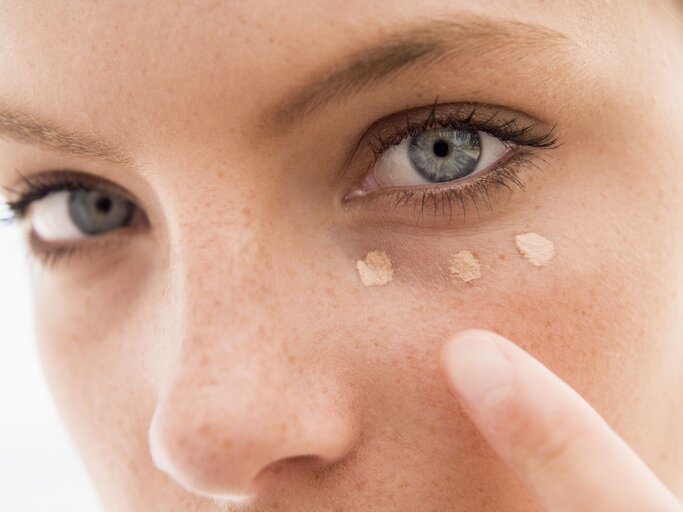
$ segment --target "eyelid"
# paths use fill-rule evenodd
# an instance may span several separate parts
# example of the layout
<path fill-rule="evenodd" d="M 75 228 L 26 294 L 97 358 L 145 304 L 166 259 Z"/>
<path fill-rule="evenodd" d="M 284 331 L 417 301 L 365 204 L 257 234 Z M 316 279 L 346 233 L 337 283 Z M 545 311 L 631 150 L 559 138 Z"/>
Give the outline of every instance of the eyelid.
<path fill-rule="evenodd" d="M 29 255 L 41 264 L 50 267 L 76 256 L 86 256 L 93 259 L 93 251 L 97 251 L 104 257 L 110 257 L 114 255 L 117 248 L 125 247 L 130 241 L 130 233 L 140 228 L 137 226 L 129 226 L 104 235 L 87 238 L 74 243 L 62 243 L 56 244 L 39 239 L 33 232 L 28 232 Z"/>

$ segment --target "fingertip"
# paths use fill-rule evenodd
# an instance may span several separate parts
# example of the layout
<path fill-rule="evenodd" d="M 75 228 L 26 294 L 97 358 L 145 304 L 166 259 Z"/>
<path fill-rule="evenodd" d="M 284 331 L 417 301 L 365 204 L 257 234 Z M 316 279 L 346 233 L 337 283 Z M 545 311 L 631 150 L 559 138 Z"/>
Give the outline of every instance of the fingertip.
<path fill-rule="evenodd" d="M 468 329 L 458 333 L 446 343 L 442 351 L 441 364 L 451 389 L 469 410 L 484 410 L 493 403 L 498 401 L 507 393 L 514 378 L 513 368 L 508 358 L 501 349 L 497 340 L 498 335 L 490 331 L 479 329 Z"/>

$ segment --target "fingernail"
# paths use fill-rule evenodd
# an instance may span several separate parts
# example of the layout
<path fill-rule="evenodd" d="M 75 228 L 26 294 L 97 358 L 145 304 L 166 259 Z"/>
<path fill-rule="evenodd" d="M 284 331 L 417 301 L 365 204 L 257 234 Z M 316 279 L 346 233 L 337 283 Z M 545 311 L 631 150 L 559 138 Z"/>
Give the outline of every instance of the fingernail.
<path fill-rule="evenodd" d="M 443 366 L 453 388 L 468 409 L 483 411 L 499 402 L 507 393 L 513 380 L 513 367 L 507 358 L 500 350 L 491 336 L 485 332 L 469 331 L 450 342 L 444 349 L 443 358 Z"/>

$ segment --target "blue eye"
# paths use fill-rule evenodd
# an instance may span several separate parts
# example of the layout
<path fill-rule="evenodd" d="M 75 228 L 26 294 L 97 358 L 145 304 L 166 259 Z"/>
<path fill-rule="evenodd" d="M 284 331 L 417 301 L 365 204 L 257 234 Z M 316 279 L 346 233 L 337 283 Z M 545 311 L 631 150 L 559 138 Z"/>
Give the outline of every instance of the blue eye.
<path fill-rule="evenodd" d="M 80 231 L 88 235 L 98 235 L 129 225 L 134 209 L 133 204 L 122 198 L 106 192 L 97 190 L 76 190 L 70 192 L 68 200 L 68 208 L 71 219 Z"/>
<path fill-rule="evenodd" d="M 42 240 L 48 242 L 59 242 L 74 241 L 97 235 L 101 235 L 126 226 L 130 224 L 135 210 L 133 203 L 115 194 L 100 190 L 78 189 L 80 190 L 62 190 L 49 193 L 42 198 L 32 202 L 29 209 L 29 216 L 33 231 Z"/>
<path fill-rule="evenodd" d="M 410 161 L 417 172 L 428 181 L 435 183 L 446 182 L 465 177 L 475 170 L 482 153 L 480 136 L 476 131 L 445 128 L 438 128 L 423 132 L 412 137 L 408 144 L 407 150 Z"/>
<path fill-rule="evenodd" d="M 447 127 L 441 127 L 423 131 L 410 137 L 405 137 L 397 144 L 390 147 L 383 152 L 360 186 L 347 195 L 347 198 L 362 196 L 385 188 L 419 186 L 453 183 L 467 180 L 495 167 L 497 163 L 513 152 L 516 145 L 480 130 L 458 129 Z"/>

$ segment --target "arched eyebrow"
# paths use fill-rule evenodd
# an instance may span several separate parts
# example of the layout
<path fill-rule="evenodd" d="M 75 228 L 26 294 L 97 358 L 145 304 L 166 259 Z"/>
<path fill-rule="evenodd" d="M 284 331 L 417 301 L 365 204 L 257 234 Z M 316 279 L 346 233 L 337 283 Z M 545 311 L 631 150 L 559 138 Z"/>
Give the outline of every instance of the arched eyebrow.
<path fill-rule="evenodd" d="M 563 46 L 576 46 L 567 35 L 543 26 L 514 21 L 501 22 L 467 15 L 456 21 L 429 20 L 382 37 L 371 46 L 351 55 L 329 69 L 320 73 L 312 80 L 289 96 L 265 114 L 263 124 L 274 125 L 279 129 L 284 129 L 312 115 L 326 106 L 392 77 L 398 73 L 412 67 L 432 63 L 460 54 L 471 58 L 497 52 L 510 57 L 517 51 L 537 52 Z"/>
<path fill-rule="evenodd" d="M 94 133 L 82 133 L 58 126 L 51 121 L 40 119 L 35 115 L 18 108 L 0 102 L 0 137 L 8 138 L 24 143 L 40 146 L 47 149 L 80 158 L 101 160 L 111 163 L 122 165 L 133 165 L 133 159 L 118 148 L 108 143 L 101 137 Z"/>

